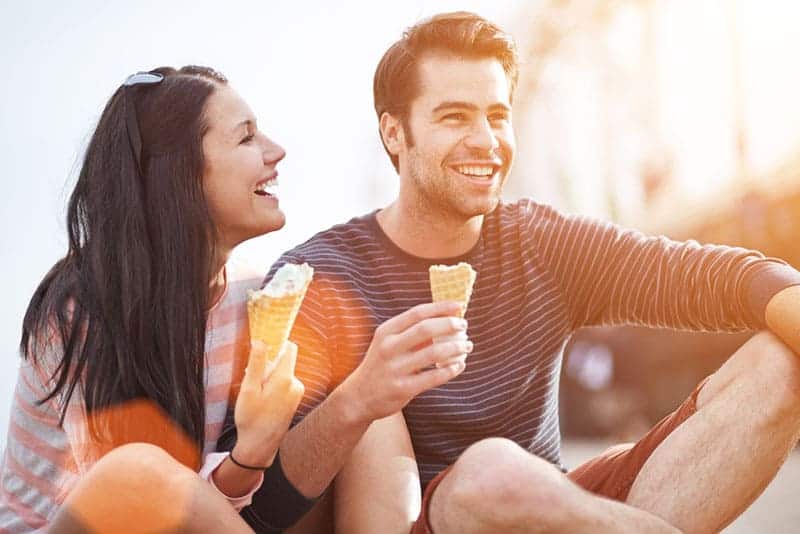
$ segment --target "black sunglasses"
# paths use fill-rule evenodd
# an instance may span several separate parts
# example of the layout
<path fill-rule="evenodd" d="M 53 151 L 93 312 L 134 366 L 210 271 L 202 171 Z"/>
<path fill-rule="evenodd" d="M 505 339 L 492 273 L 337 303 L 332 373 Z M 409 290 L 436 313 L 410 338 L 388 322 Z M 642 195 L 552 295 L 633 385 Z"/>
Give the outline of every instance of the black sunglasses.
<path fill-rule="evenodd" d="M 146 72 L 139 72 L 129 76 L 123 83 L 126 113 L 126 126 L 129 143 L 131 148 L 139 175 L 143 176 L 141 160 L 142 143 L 135 106 L 128 88 L 137 85 L 155 85 L 160 83 L 164 80 L 164 76 L 160 73 Z"/>

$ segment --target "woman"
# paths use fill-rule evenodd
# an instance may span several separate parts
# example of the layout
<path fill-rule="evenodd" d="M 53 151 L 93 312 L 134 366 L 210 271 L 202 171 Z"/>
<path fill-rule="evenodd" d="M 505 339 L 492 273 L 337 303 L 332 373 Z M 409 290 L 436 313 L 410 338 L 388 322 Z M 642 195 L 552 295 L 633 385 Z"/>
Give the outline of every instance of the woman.
<path fill-rule="evenodd" d="M 243 241 L 281 228 L 285 222 L 276 197 L 271 191 L 284 150 L 258 131 L 253 113 L 221 74 L 202 66 L 178 69 L 162 68 L 130 76 L 109 100 L 90 142 L 68 209 L 69 251 L 44 278 L 31 300 L 24 321 L 21 348 L 23 355 L 3 467 L 0 532 L 25 532 L 45 528 L 50 532 L 250 531 L 236 513 L 260 484 L 301 397 L 303 387 L 292 375 L 297 348 L 287 343 L 277 368 L 266 377 L 263 346 L 250 346 L 247 330 L 246 290 L 260 286 L 261 277 L 227 261 L 233 248 Z M 238 440 L 230 454 L 208 454 L 214 450 L 230 400 L 234 398 Z"/>

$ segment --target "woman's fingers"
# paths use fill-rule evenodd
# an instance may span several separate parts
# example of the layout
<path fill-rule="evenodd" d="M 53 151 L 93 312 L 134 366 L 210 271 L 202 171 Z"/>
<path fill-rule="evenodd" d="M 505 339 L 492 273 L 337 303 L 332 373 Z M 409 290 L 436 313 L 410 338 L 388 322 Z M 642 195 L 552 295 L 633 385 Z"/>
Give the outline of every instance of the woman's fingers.
<path fill-rule="evenodd" d="M 284 344 L 278 359 L 277 365 L 273 373 L 274 375 L 285 376 L 293 376 L 295 370 L 297 355 L 297 345 L 292 342 L 287 340 Z"/>
<path fill-rule="evenodd" d="M 260 388 L 263 379 L 267 364 L 267 346 L 261 341 L 256 339 L 252 339 L 250 344 L 251 348 L 249 353 L 248 362 L 242 382 L 241 389 L 246 390 Z"/>

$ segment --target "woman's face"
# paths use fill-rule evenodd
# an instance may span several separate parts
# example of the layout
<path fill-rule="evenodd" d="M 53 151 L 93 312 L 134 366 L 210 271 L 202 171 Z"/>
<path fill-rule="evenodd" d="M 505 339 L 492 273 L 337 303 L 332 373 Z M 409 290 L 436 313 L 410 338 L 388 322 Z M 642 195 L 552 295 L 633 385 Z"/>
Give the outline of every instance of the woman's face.
<path fill-rule="evenodd" d="M 284 149 L 269 139 L 257 129 L 255 116 L 243 99 L 229 85 L 218 85 L 207 101 L 205 110 L 208 129 L 203 139 L 203 148 L 205 163 L 203 186 L 206 199 L 220 238 L 219 246 L 229 249 L 248 239 L 282 228 L 285 223 L 285 216 L 280 209 L 275 190 L 277 183 L 277 164 L 285 155 Z"/>

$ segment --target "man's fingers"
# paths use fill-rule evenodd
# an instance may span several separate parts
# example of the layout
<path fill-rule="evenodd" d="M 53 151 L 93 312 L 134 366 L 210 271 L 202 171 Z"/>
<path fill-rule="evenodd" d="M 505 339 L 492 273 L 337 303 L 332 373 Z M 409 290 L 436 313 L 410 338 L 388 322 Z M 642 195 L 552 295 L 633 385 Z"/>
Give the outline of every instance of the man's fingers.
<path fill-rule="evenodd" d="M 383 323 L 379 328 L 386 334 L 397 334 L 404 331 L 423 320 L 435 317 L 454 316 L 458 314 L 461 309 L 461 304 L 454 302 L 439 302 L 435 303 L 427 303 L 415 306 L 392 318 Z"/>
<path fill-rule="evenodd" d="M 426 319 L 412 326 L 401 333 L 392 336 L 385 347 L 387 352 L 395 354 L 399 354 L 412 351 L 417 347 L 427 345 L 432 339 L 439 338 L 448 337 L 466 332 L 467 325 L 466 321 L 457 317 L 447 316 Z"/>
<path fill-rule="evenodd" d="M 472 342 L 465 338 L 463 339 L 451 340 L 440 342 L 436 342 L 418 351 L 414 352 L 407 356 L 401 365 L 403 370 L 408 373 L 413 373 L 433 366 L 444 367 L 452 363 L 457 359 L 463 360 L 465 355 L 469 354 L 473 348 Z"/>
<path fill-rule="evenodd" d="M 443 384 L 458 376 L 465 368 L 466 363 L 462 361 L 458 361 L 442 367 L 434 368 L 418 373 L 414 378 L 414 388 L 415 390 L 414 397 L 425 391 Z"/>
<path fill-rule="evenodd" d="M 436 364 L 438 367 L 442 367 L 455 363 L 459 362 L 459 361 L 465 364 L 466 364 L 466 360 L 468 356 L 468 354 L 467 353 L 463 353 L 450 360 L 446 361 L 442 363 Z"/>
<path fill-rule="evenodd" d="M 247 365 L 242 383 L 242 389 L 259 387 L 263 378 L 267 362 L 267 347 L 262 341 L 255 339 L 251 339 L 251 346 Z"/>

